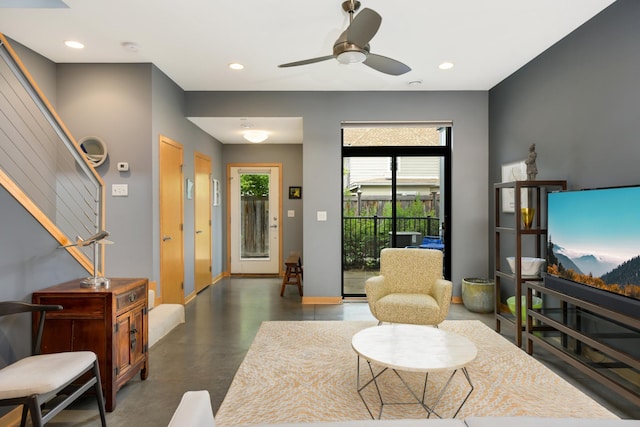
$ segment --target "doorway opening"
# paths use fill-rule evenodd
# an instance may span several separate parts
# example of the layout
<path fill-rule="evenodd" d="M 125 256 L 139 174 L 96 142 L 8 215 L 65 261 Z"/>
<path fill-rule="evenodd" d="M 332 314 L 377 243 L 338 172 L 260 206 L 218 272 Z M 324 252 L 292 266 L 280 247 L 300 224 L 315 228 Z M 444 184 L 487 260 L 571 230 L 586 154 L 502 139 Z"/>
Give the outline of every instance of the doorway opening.
<path fill-rule="evenodd" d="M 364 284 L 366 279 L 379 273 L 379 252 L 386 247 L 400 247 L 435 248 L 444 252 L 444 278 L 451 278 L 451 230 L 447 221 L 451 216 L 450 190 L 451 176 L 451 122 L 383 123 L 362 123 L 344 122 L 342 130 L 343 185 L 342 190 L 342 297 L 365 297 Z"/>

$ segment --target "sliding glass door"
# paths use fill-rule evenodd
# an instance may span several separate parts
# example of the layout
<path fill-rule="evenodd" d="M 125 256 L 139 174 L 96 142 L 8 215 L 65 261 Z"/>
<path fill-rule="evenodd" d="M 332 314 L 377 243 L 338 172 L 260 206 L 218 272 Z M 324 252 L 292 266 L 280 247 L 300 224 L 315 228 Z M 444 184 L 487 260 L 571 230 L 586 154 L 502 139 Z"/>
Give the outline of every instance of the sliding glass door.
<path fill-rule="evenodd" d="M 387 247 L 427 247 L 442 250 L 445 254 L 444 277 L 450 277 L 450 231 L 446 226 L 449 215 L 448 192 L 450 164 L 450 126 L 444 126 L 398 127 L 387 124 L 386 127 L 344 126 L 343 134 L 343 297 L 364 297 L 364 283 L 366 279 L 379 273 L 379 255 L 381 250 Z"/>

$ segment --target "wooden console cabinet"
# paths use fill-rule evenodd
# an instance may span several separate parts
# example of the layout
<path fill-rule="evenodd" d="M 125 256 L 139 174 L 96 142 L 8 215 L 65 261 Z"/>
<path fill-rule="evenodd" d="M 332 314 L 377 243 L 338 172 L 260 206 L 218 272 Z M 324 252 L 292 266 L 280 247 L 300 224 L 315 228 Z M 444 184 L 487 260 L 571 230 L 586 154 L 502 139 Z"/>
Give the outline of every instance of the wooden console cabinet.
<path fill-rule="evenodd" d="M 63 306 L 63 310 L 47 313 L 42 342 L 42 353 L 48 353 L 68 351 L 90 350 L 96 353 L 99 361 L 101 377 L 107 411 L 114 411 L 116 404 L 116 393 L 125 383 L 139 372 L 142 380 L 146 379 L 148 374 L 148 320 L 147 307 L 148 283 L 147 279 L 113 278 L 109 287 L 82 288 L 78 279 L 38 291 L 33 293 L 32 302 L 42 304 L 57 304 Z"/>

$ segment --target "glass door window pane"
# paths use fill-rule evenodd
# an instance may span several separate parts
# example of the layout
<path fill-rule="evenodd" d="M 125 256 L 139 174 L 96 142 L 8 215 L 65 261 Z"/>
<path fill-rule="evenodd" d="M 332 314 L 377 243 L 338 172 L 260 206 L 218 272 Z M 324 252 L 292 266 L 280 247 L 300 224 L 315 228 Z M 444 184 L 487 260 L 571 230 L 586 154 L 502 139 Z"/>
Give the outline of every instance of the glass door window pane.
<path fill-rule="evenodd" d="M 391 245 L 391 202 L 390 169 L 391 157 L 345 157 L 343 161 L 344 178 L 343 205 L 343 293 L 350 295 L 363 295 L 365 279 L 379 274 L 379 254 L 382 249 Z"/>
<path fill-rule="evenodd" d="M 269 174 L 240 174 L 241 198 L 241 259 L 260 259 L 269 258 Z"/>
<path fill-rule="evenodd" d="M 396 211 L 395 215 L 396 233 L 396 247 L 405 247 L 409 246 L 420 247 L 429 242 L 429 248 L 440 248 L 439 244 L 442 244 L 441 233 L 441 203 L 442 161 L 440 157 L 411 156 L 411 157 L 397 157 L 396 186 Z"/>

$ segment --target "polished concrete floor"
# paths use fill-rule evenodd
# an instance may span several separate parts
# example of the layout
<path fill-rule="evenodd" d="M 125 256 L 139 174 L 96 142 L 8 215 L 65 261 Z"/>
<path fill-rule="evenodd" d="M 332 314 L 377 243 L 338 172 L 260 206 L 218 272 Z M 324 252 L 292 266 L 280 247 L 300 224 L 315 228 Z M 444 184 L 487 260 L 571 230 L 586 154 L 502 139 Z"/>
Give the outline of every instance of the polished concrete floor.
<path fill-rule="evenodd" d="M 219 408 L 238 368 L 256 334 L 261 322 L 271 320 L 374 320 L 365 302 L 348 302 L 338 305 L 303 305 L 295 287 L 289 286 L 283 298 L 279 296 L 280 279 L 253 279 L 235 278 L 225 280 L 204 290 L 186 306 L 186 323 L 177 327 L 150 349 L 150 369 L 148 378 L 142 382 L 138 375 L 118 392 L 116 409 L 107 415 L 108 425 L 112 427 L 166 426 L 184 391 L 205 389 L 210 392 L 214 411 Z M 640 409 L 590 380 L 554 357 L 543 354 L 535 354 L 542 362 L 622 418 L 640 419 Z M 99 426 L 95 400 L 88 398 L 60 414 L 48 426 Z M 460 303 L 451 306 L 449 319 L 479 319 L 492 328 L 496 325 L 492 314 L 470 313 Z"/>

